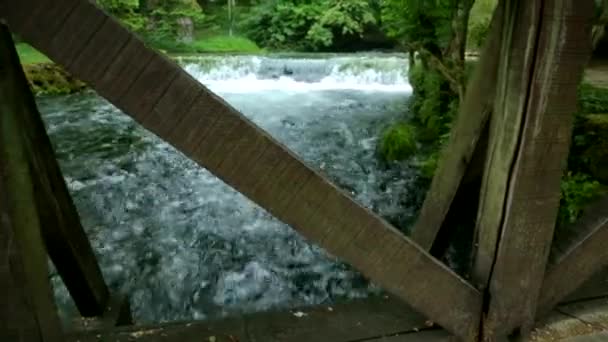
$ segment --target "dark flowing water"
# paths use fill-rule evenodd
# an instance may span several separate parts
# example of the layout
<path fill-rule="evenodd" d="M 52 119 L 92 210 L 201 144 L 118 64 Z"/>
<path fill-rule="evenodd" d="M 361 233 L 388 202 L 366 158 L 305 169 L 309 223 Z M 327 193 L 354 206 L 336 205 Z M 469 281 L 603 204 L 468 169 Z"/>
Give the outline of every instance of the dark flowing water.
<path fill-rule="evenodd" d="M 325 303 L 377 294 L 381 290 L 366 281 L 361 275 L 303 239 L 298 234 L 153 135 L 93 92 L 63 97 L 39 99 L 39 105 L 70 189 L 107 281 L 113 289 L 130 295 L 135 321 L 148 322 L 187 319 L 202 319 L 273 308 Z M 185 69 L 294 151 L 312 166 L 328 176 L 357 200 L 394 223 L 406 226 L 413 212 L 406 204 L 415 175 L 405 166 L 383 167 L 377 160 L 375 152 L 380 131 L 403 113 L 410 90 L 406 77 L 406 60 L 400 57 L 353 56 L 318 59 L 290 59 L 243 57 L 210 57 L 182 60 Z M 55 275 L 54 282 L 62 314 L 67 315 L 74 310 L 66 290 Z"/>

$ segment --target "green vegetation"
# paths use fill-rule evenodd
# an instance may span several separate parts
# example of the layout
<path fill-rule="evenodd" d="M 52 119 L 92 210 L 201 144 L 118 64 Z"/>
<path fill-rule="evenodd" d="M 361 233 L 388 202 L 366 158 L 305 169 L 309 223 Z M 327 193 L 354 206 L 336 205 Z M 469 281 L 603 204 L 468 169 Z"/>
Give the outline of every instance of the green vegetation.
<path fill-rule="evenodd" d="M 17 51 L 19 55 L 21 63 L 25 65 L 40 63 L 46 63 L 51 61 L 43 54 L 29 45 L 25 43 L 17 43 L 16 45 Z"/>
<path fill-rule="evenodd" d="M 498 0 L 476 0 L 471 10 L 468 35 L 467 40 L 467 48 L 470 50 L 480 50 L 488 33 L 491 19 L 494 10 L 497 4 Z"/>
<path fill-rule="evenodd" d="M 560 208 L 558 214 L 558 226 L 562 226 L 573 223 L 579 218 L 582 213 L 584 207 L 599 196 L 602 192 L 600 183 L 589 176 L 585 174 L 574 174 L 571 172 L 567 172 L 563 178 L 560 186 L 561 190 Z"/>
<path fill-rule="evenodd" d="M 193 49 L 193 52 L 199 53 L 212 52 L 231 52 L 254 53 L 258 53 L 263 51 L 252 41 L 244 37 L 236 36 L 212 36 L 208 38 L 204 38 L 194 41 L 191 45 Z"/>
<path fill-rule="evenodd" d="M 105 9 L 120 20 L 128 27 L 139 34 L 150 46 L 171 54 L 188 53 L 231 52 L 260 52 L 261 50 L 253 41 L 241 35 L 235 35 L 224 29 L 227 25 L 226 8 L 219 6 L 209 7 L 209 14 L 204 11 L 199 2 L 192 0 L 176 0 L 156 1 L 134 0 L 102 0 L 97 2 Z"/>
<path fill-rule="evenodd" d="M 403 160 L 413 155 L 417 151 L 415 132 L 415 128 L 407 124 L 401 123 L 391 127 L 384 133 L 380 147 L 382 156 L 388 161 Z"/>
<path fill-rule="evenodd" d="M 472 1 L 447 0 L 434 2 L 389 0 L 384 3 L 382 19 L 389 35 L 395 38 L 409 51 L 418 53 L 416 58 L 411 54 L 409 78 L 414 91 L 407 120 L 398 123 L 388 129 L 381 138 L 379 153 L 384 160 L 407 160 L 418 169 L 424 183 L 430 181 L 436 168 L 440 150 L 449 137 L 451 123 L 457 113 L 457 109 L 466 91 L 466 83 L 475 63 L 464 63 L 464 48 L 475 50 L 481 47 L 487 36 L 492 13 L 497 0 L 477 0 L 473 8 Z M 561 199 L 557 226 L 564 226 L 577 220 L 581 215 L 583 208 L 608 188 L 608 89 L 599 88 L 583 83 L 578 91 L 579 111 L 576 115 L 572 146 L 567 171 L 561 183 Z M 416 146 L 415 138 L 424 148 L 411 151 L 410 146 Z"/>
<path fill-rule="evenodd" d="M 333 47 L 340 41 L 351 40 L 362 36 L 367 27 L 377 24 L 379 9 L 374 1 L 362 0 L 340 0 L 336 1 L 324 0 L 301 1 L 295 0 L 287 1 L 262 1 L 260 5 L 253 7 L 243 24 L 244 29 L 253 40 L 265 47 L 286 50 L 309 50 L 316 51 Z"/>
<path fill-rule="evenodd" d="M 24 70 L 33 93 L 40 95 L 55 95 L 68 94 L 80 91 L 85 88 L 85 84 L 74 78 L 62 68 L 53 63 L 39 63 L 35 64 L 28 64 L 24 65 Z"/>

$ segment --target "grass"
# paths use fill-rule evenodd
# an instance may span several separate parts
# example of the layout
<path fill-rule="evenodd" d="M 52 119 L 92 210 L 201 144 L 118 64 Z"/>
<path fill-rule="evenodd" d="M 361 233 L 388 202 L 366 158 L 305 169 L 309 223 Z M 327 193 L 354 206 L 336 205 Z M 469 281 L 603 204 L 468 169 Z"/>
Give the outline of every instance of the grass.
<path fill-rule="evenodd" d="M 219 34 L 207 34 L 203 35 L 196 35 L 194 41 L 190 43 L 185 43 L 172 40 L 164 40 L 150 41 L 152 47 L 170 55 L 205 53 L 262 53 L 265 51 L 259 48 L 255 43 L 247 38 L 240 36 L 231 36 Z"/>
<path fill-rule="evenodd" d="M 29 45 L 25 43 L 17 43 L 16 46 L 22 65 L 50 62 L 50 60 L 43 54 Z"/>
<path fill-rule="evenodd" d="M 212 36 L 198 39 L 188 46 L 192 48 L 193 52 L 203 53 L 214 52 L 229 52 L 252 53 L 263 52 L 254 42 L 245 37 L 235 36 L 219 35 L 217 36 Z"/>

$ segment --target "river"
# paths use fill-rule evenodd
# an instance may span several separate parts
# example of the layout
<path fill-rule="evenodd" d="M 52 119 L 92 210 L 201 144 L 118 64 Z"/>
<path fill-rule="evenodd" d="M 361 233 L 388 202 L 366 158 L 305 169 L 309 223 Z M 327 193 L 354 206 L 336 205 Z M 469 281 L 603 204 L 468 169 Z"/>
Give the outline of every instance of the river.
<path fill-rule="evenodd" d="M 140 323 L 188 319 L 206 319 L 247 312 L 333 302 L 379 294 L 381 290 L 352 269 L 303 239 L 294 231 L 147 131 L 102 98 L 91 91 L 70 96 L 38 98 L 38 103 L 69 187 L 106 279 L 112 289 L 129 295 L 135 320 Z M 179 62 L 186 70 L 303 158 L 307 163 L 329 177 L 362 204 L 403 228 L 411 222 L 414 210 L 407 203 L 419 201 L 411 189 L 416 179 L 414 171 L 406 165 L 383 166 L 376 157 L 376 148 L 381 130 L 404 114 L 411 88 L 407 80 L 407 61 L 400 55 L 339 55 L 318 57 L 222 57 L 216 56 L 180 58 Z M 59 278 L 55 275 L 53 281 L 61 313 L 65 318 L 75 311 Z"/>

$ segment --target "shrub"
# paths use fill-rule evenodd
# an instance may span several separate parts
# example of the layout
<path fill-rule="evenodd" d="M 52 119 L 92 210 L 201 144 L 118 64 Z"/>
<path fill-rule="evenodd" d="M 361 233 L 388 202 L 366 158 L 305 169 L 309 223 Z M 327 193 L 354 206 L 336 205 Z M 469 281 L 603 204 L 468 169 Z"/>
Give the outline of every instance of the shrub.
<path fill-rule="evenodd" d="M 417 149 L 415 135 L 415 128 L 412 126 L 404 123 L 400 123 L 391 127 L 383 134 L 380 149 L 381 156 L 387 161 L 401 161 L 413 155 Z"/>
<path fill-rule="evenodd" d="M 582 174 L 573 174 L 572 172 L 568 172 L 563 178 L 561 184 L 560 208 L 558 214 L 558 225 L 560 226 L 565 224 L 574 223 L 580 216 L 584 207 L 591 201 L 601 194 L 601 187 L 599 182 L 590 178 L 589 176 Z"/>

